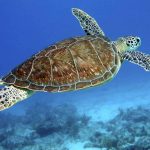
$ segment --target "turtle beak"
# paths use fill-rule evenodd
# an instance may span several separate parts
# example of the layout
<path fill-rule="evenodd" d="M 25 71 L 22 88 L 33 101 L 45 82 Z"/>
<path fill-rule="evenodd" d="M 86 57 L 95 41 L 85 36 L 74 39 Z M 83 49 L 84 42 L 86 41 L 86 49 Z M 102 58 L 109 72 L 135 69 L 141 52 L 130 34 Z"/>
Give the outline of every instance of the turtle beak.
<path fill-rule="evenodd" d="M 141 45 L 141 41 L 140 37 L 136 37 L 137 45 L 140 46 Z"/>

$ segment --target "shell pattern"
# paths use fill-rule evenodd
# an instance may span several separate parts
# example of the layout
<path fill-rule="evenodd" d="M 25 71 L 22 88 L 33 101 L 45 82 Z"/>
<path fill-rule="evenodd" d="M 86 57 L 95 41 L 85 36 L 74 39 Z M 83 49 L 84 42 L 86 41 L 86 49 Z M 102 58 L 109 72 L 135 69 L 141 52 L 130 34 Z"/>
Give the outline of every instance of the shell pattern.
<path fill-rule="evenodd" d="M 121 64 L 119 55 L 116 50 L 116 49 L 112 43 L 104 37 L 99 37 L 93 36 L 87 35 L 89 36 L 84 36 L 80 37 L 72 38 L 59 42 L 54 45 L 50 46 L 47 48 L 34 55 L 29 59 L 17 67 L 10 73 L 2 79 L 6 84 L 13 85 L 21 88 L 28 89 L 36 91 L 42 91 L 57 92 L 73 90 L 81 89 L 97 85 L 102 84 L 110 79 L 112 79 L 119 69 Z"/>

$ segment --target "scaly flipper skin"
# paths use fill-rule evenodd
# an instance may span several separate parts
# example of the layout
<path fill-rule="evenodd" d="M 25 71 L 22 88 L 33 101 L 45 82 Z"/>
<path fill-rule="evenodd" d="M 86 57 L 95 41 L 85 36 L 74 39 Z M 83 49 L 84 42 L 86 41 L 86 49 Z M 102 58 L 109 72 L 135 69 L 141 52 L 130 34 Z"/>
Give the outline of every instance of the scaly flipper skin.
<path fill-rule="evenodd" d="M 79 9 L 75 8 L 72 8 L 72 13 L 78 20 L 81 26 L 86 33 L 88 35 L 103 36 L 105 36 L 104 32 L 102 30 L 97 23 L 94 18 L 93 18 L 83 11 Z"/>
<path fill-rule="evenodd" d="M 28 90 L 24 90 L 22 89 L 16 88 L 13 86 L 5 86 L 4 88 L 0 89 L 0 111 L 6 109 L 10 107 L 16 103 L 27 98 L 33 94 L 33 92 Z"/>
<path fill-rule="evenodd" d="M 142 67 L 147 71 L 150 71 L 150 55 L 147 55 L 141 52 L 137 51 L 129 51 L 125 52 L 122 56 L 122 59 L 125 60 L 131 61 L 130 62 L 138 65 Z"/>

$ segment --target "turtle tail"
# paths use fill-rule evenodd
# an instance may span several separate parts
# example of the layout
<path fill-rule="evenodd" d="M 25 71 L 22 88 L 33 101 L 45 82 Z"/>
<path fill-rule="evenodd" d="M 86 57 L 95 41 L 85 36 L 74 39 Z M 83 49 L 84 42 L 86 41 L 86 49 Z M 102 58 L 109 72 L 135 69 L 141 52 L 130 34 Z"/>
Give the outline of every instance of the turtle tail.
<path fill-rule="evenodd" d="M 33 94 L 33 91 L 23 89 L 17 88 L 11 85 L 9 86 L 5 86 L 5 87 L 0 89 L 0 111 L 8 108 L 14 105 L 14 104 L 27 98 Z"/>

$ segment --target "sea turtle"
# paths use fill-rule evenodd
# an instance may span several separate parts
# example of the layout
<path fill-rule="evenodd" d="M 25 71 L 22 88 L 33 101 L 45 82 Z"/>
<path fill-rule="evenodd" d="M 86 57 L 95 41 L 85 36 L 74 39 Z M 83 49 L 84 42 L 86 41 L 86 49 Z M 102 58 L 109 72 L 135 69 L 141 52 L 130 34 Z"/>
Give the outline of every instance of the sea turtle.
<path fill-rule="evenodd" d="M 97 23 L 94 18 L 93 18 L 83 11 L 74 7 L 72 10 L 73 15 L 77 18 L 81 26 L 87 35 L 67 39 L 50 46 L 47 48 L 34 55 L 29 59 L 14 69 L 0 80 L 0 84 L 6 86 L 0 89 L 0 111 L 8 108 L 18 102 L 27 98 L 37 91 L 54 92 L 60 92 L 81 89 L 98 85 L 105 83 L 114 77 L 118 72 L 120 68 L 123 61 L 127 60 L 138 65 L 142 67 L 147 71 L 150 71 L 150 56 L 135 50 L 140 46 L 141 42 L 140 37 L 134 36 L 120 37 L 115 41 L 111 41 L 107 38 L 102 30 Z"/>

